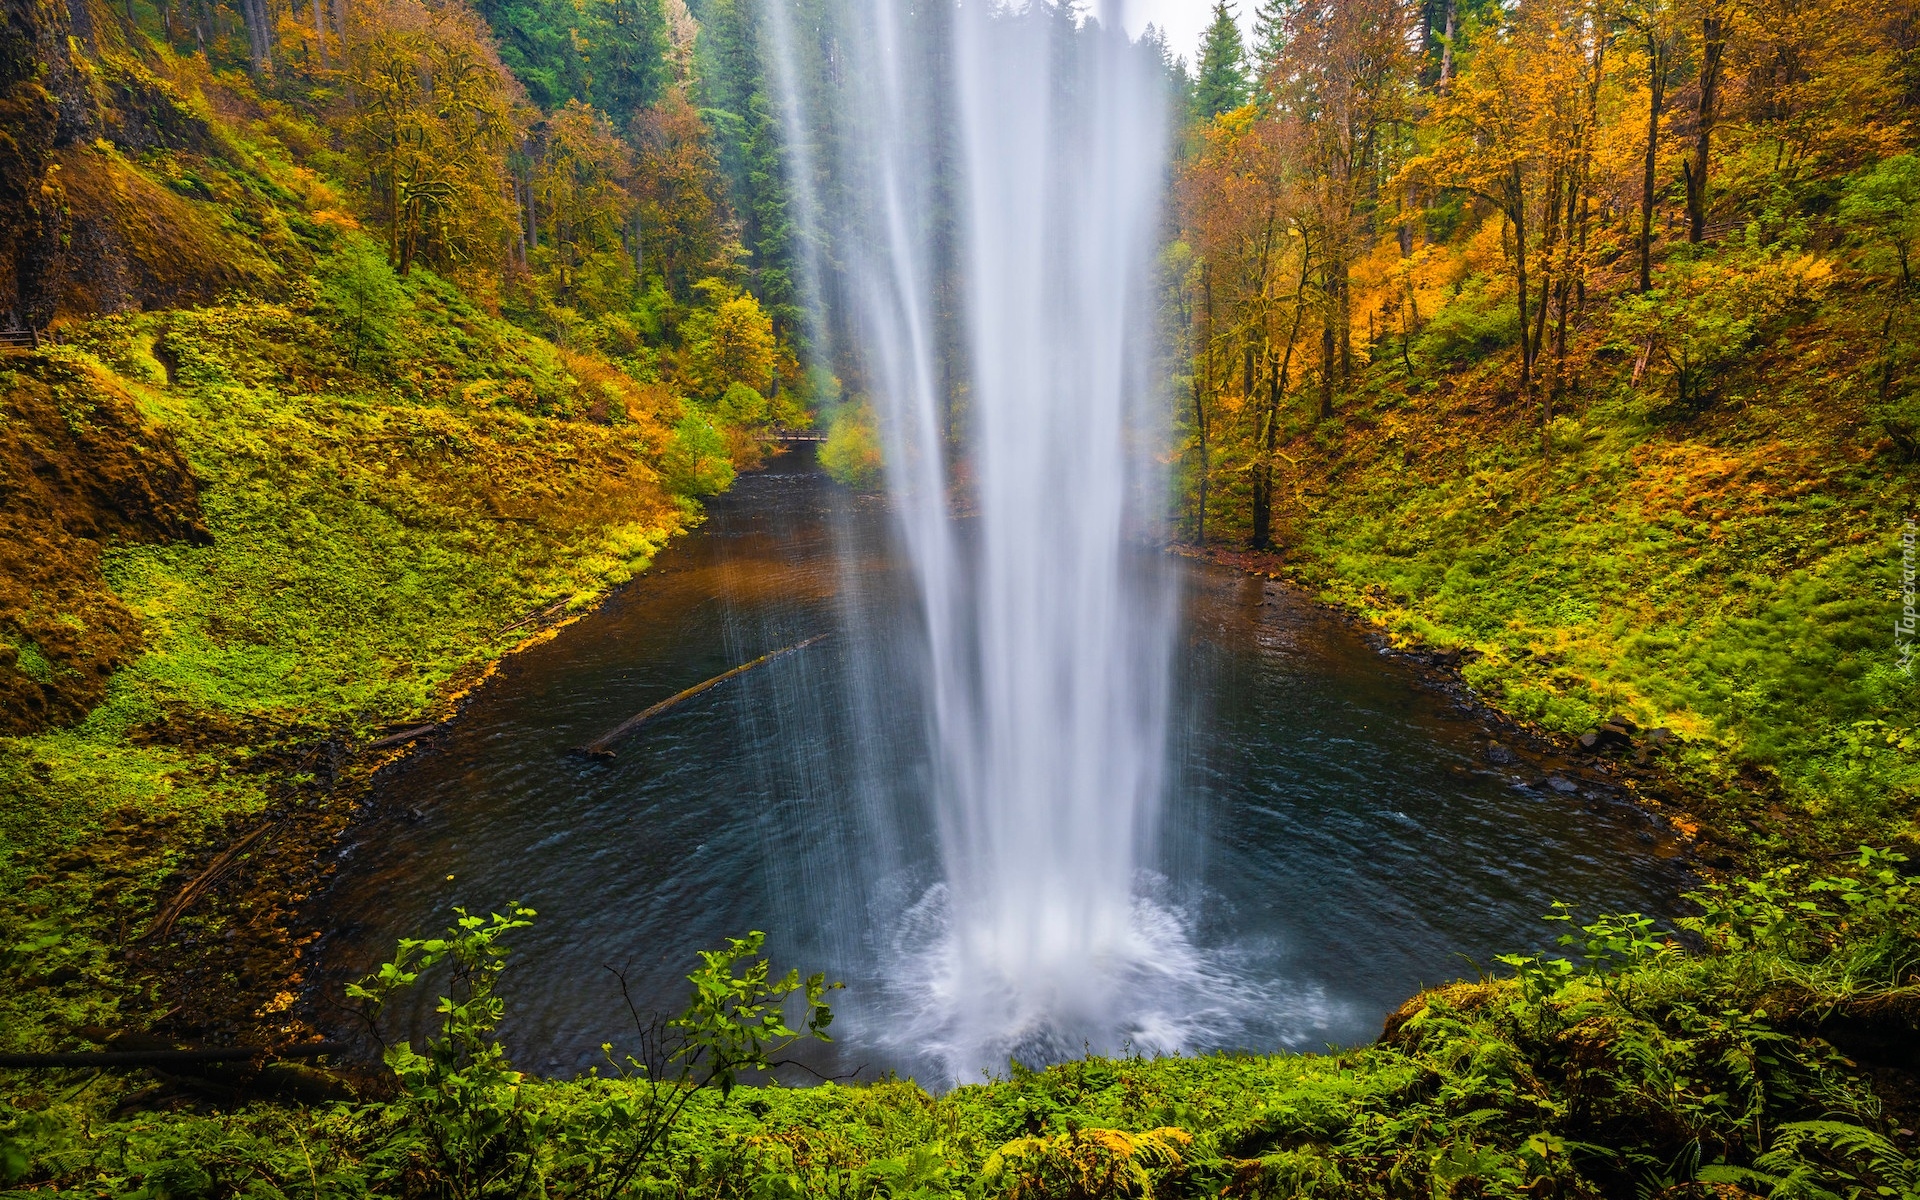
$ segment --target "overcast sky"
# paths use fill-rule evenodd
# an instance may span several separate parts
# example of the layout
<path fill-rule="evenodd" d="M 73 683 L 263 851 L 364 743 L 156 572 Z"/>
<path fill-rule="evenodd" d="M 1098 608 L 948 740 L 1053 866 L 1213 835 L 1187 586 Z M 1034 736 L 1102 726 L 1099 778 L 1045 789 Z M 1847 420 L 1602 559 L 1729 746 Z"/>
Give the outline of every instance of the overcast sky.
<path fill-rule="evenodd" d="M 1153 23 L 1165 33 L 1175 54 L 1184 57 L 1191 67 L 1196 58 L 1201 35 L 1210 20 L 1213 0 L 1118 0 L 1124 4 L 1124 21 L 1129 35 L 1138 36 L 1147 23 Z M 1228 5 L 1238 18 L 1244 36 L 1249 36 L 1254 0 L 1240 0 Z M 1090 7 L 1104 16 L 1116 0 L 1101 0 Z"/>

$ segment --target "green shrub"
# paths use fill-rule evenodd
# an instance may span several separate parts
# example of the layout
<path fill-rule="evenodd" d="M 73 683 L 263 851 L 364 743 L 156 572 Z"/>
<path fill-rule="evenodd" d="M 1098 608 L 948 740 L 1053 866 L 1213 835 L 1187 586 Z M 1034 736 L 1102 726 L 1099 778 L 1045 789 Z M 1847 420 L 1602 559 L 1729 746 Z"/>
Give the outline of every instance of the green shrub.
<path fill-rule="evenodd" d="M 716 415 L 724 424 L 738 428 L 749 429 L 767 424 L 771 417 L 771 411 L 767 399 L 758 391 L 743 383 L 735 382 L 727 386 L 716 407 Z"/>
<path fill-rule="evenodd" d="M 865 489 L 878 485 L 883 465 L 883 457 L 873 411 L 863 402 L 841 405 L 830 420 L 826 439 L 819 452 L 819 462 L 832 479 L 851 487 Z"/>
<path fill-rule="evenodd" d="M 1744 354 L 1776 318 L 1819 297 L 1831 276 L 1831 264 L 1813 254 L 1762 255 L 1750 258 L 1737 257 L 1725 262 L 1685 256 L 1664 266 L 1652 291 L 1625 296 L 1613 309 L 1613 336 L 1622 347 L 1638 351 L 1665 370 L 1683 407 L 1696 407 L 1709 397 L 1716 378 Z"/>
<path fill-rule="evenodd" d="M 389 264 L 385 252 L 370 239 L 357 234 L 341 238 L 334 253 L 316 265 L 316 276 L 321 307 L 346 347 L 349 368 L 374 367 L 399 349 L 403 340 L 399 319 L 411 307 L 405 288 Z"/>
<path fill-rule="evenodd" d="M 735 474 L 725 438 L 704 413 L 694 410 L 688 412 L 675 428 L 672 442 L 663 456 L 662 470 L 670 488 L 677 494 L 685 496 L 710 495 L 724 491 L 732 484 Z"/>
<path fill-rule="evenodd" d="M 1438 365 L 1459 365 L 1478 361 L 1519 342 L 1519 322 L 1511 297 L 1496 289 L 1486 276 L 1475 274 L 1462 283 L 1457 293 L 1426 323 L 1414 344 L 1414 354 L 1425 362 Z"/>

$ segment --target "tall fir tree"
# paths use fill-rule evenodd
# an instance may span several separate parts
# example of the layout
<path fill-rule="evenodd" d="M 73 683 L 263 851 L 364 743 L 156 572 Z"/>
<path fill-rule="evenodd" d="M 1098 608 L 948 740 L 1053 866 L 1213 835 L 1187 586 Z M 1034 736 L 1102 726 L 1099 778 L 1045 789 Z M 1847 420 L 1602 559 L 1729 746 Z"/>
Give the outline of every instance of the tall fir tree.
<path fill-rule="evenodd" d="M 1288 19 L 1296 0 L 1260 0 L 1255 10 L 1253 55 L 1250 74 L 1255 85 L 1264 81 L 1286 46 Z"/>
<path fill-rule="evenodd" d="M 750 0 L 703 0 L 692 8 L 700 24 L 696 56 L 702 114 L 714 131 L 716 148 L 741 229 L 754 291 L 771 312 L 783 337 L 797 333 L 801 313 L 780 126 L 763 58 L 759 7 Z"/>
<path fill-rule="evenodd" d="M 501 60 L 523 83 L 531 100 L 548 113 L 576 98 L 608 113 L 622 129 L 633 115 L 657 99 L 666 80 L 665 54 L 668 42 L 664 10 L 660 0 L 475 0 L 474 6 L 497 35 Z"/>
<path fill-rule="evenodd" d="M 1225 0 L 1215 0 L 1212 21 L 1203 35 L 1195 93 L 1197 116 L 1205 122 L 1222 113 L 1241 107 L 1248 102 L 1250 88 L 1244 43 L 1235 17 Z"/>

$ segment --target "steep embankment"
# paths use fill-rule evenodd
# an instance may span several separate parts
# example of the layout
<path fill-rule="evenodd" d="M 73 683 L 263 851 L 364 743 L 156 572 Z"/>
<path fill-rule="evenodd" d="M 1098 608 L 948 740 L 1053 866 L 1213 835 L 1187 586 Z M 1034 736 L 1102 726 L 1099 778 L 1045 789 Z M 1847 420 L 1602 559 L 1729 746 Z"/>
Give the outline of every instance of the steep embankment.
<path fill-rule="evenodd" d="M 1911 726 L 1920 691 L 1897 653 L 1903 521 L 1915 504 L 1911 465 L 1877 406 L 1877 336 L 1887 300 L 1849 284 L 1758 329 L 1752 347 L 1718 373 L 1710 398 L 1681 406 L 1668 379 L 1620 344 L 1609 321 L 1610 299 L 1599 299 L 1571 335 L 1569 383 L 1543 436 L 1538 403 L 1517 396 L 1511 352 L 1447 343 L 1445 325 L 1498 324 L 1500 313 L 1468 292 L 1441 315 L 1405 358 L 1383 346 L 1329 421 L 1295 417 L 1282 442 L 1274 512 L 1287 572 L 1383 626 L 1402 644 L 1458 652 L 1465 681 L 1496 706 L 1568 746 L 1616 713 L 1677 735 L 1667 746 L 1640 743 L 1680 779 L 1703 836 L 1739 850 L 1818 856 L 1855 844 L 1915 841 L 1920 754 Z M 1596 760 L 1630 788 L 1649 777 L 1632 768 L 1632 748 Z"/>
<path fill-rule="evenodd" d="M 593 352 L 564 350 L 503 320 L 483 274 L 457 285 L 424 269 L 397 276 L 322 171 L 334 165 L 319 107 L 131 34 L 119 13 L 78 2 L 63 7 L 13 3 L 0 46 L 0 199 L 0 292 L 16 317 L 45 331 L 42 350 L 0 359 L 0 929 L 0 1049 L 66 1047 L 127 1029 L 177 1037 L 284 1037 L 305 940 L 299 914 L 369 773 L 397 748 L 369 749 L 382 735 L 444 715 L 501 655 L 629 579 L 698 509 L 675 495 L 723 475 L 675 437 L 685 409 L 674 387 L 642 382 Z"/>

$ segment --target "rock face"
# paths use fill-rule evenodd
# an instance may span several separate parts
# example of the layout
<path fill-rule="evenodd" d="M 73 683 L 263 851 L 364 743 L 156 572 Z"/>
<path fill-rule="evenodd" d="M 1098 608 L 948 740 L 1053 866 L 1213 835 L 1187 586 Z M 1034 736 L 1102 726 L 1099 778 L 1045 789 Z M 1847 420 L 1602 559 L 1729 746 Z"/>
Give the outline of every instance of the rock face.
<path fill-rule="evenodd" d="M 29 0 L 0 0 L 5 19 L 0 20 L 0 309 L 0 323 L 43 326 L 52 318 L 60 260 L 63 256 L 64 199 L 49 170 L 57 145 L 83 135 L 86 105 L 72 102 L 83 94 L 67 52 L 70 19 L 65 5 Z"/>
<path fill-rule="evenodd" d="M 270 280 L 275 272 L 255 248 L 224 234 L 214 207 L 175 194 L 146 179 L 115 151 L 95 148 L 97 138 L 136 155 L 154 149 L 208 157 L 217 153 L 216 140 L 189 93 L 197 85 L 180 83 L 126 44 L 120 17 L 85 0 L 0 0 L 0 328 L 18 326 L 44 330 L 61 312 L 77 315 L 203 302 L 236 285 Z"/>
<path fill-rule="evenodd" d="M 163 432 L 144 424 L 130 398 L 110 376 L 39 355 L 0 359 L 0 496 L 0 734 L 18 735 L 77 720 L 104 699 L 108 677 L 141 649 L 140 622 L 109 589 L 101 569 L 102 552 L 109 543 L 207 539 L 192 475 L 178 448 Z"/>

